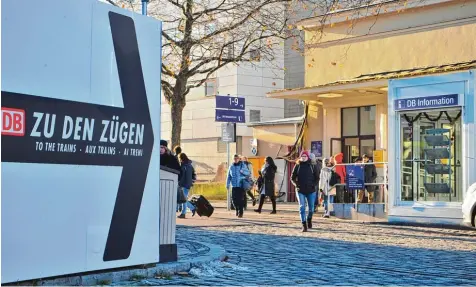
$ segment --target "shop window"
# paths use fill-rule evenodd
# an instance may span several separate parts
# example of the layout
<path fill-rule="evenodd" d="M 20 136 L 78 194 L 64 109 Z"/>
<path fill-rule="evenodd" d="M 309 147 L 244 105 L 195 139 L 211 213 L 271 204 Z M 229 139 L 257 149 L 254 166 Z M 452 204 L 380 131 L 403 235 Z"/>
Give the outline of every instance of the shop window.
<path fill-rule="evenodd" d="M 358 108 L 346 108 L 342 109 L 342 136 L 346 137 L 347 136 L 357 136 L 358 134 Z"/>
<path fill-rule="evenodd" d="M 360 107 L 360 135 L 374 135 L 375 133 L 375 122 L 376 106 L 367 106 L 365 107 Z"/>
<path fill-rule="evenodd" d="M 439 110 L 411 112 L 400 112 L 400 134 L 401 138 L 400 151 L 402 160 L 400 170 L 401 186 L 401 201 L 408 201 L 462 202 L 461 149 L 461 110 L 457 109 L 443 111 Z"/>

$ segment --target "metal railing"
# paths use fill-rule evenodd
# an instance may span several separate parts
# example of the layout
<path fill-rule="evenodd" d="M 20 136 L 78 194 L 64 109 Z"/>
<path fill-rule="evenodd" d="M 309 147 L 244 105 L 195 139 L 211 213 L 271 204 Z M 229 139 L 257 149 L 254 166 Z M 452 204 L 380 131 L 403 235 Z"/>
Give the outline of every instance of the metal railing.
<path fill-rule="evenodd" d="M 336 164 L 331 168 L 335 172 L 336 166 L 358 166 L 363 168 L 367 165 L 375 165 L 377 172 L 378 176 L 373 183 L 369 183 L 365 182 L 365 172 L 364 175 L 364 186 L 377 186 L 382 192 L 382 197 L 384 205 L 385 211 L 387 213 L 388 203 L 388 162 L 369 162 L 367 163 L 358 163 L 340 164 Z M 327 212 L 330 204 L 329 199 L 329 193 L 332 189 L 336 189 L 336 198 L 337 196 L 337 186 L 346 186 L 346 183 L 338 183 L 330 187 L 326 195 L 327 205 Z M 353 194 L 353 202 L 343 202 L 346 203 L 354 203 L 357 207 L 357 204 L 362 204 L 358 202 L 358 189 L 352 190 L 345 190 L 344 193 L 350 194 L 351 191 Z M 373 191 L 375 196 L 377 192 Z M 377 167 L 381 165 L 383 167 Z"/>

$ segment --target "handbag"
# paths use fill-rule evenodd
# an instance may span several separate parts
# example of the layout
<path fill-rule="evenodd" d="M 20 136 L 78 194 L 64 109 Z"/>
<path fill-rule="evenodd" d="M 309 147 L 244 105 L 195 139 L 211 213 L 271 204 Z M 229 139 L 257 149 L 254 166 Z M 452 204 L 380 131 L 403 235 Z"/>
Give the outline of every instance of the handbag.
<path fill-rule="evenodd" d="M 187 198 L 186 198 L 182 187 L 178 187 L 177 190 L 177 202 L 178 204 L 182 204 L 186 202 L 187 202 Z"/>

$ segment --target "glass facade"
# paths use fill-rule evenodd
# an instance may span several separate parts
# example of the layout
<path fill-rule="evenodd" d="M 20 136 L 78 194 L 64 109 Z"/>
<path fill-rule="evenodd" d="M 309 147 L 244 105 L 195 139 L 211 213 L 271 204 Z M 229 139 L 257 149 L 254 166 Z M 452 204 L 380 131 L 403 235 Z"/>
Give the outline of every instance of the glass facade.
<path fill-rule="evenodd" d="M 461 109 L 450 109 L 446 110 L 432 110 L 399 112 L 400 126 L 400 136 L 402 140 L 400 144 L 401 162 L 400 166 L 401 190 L 401 201 L 427 201 L 450 202 L 461 202 L 463 192 L 461 184 L 462 180 L 461 168 L 462 158 L 461 115 Z"/>

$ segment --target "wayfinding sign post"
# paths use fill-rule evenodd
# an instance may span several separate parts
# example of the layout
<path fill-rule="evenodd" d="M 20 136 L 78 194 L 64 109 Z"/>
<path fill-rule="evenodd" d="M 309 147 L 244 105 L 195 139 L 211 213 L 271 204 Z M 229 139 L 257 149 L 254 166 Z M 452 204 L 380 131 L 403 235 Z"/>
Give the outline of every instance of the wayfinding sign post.
<path fill-rule="evenodd" d="M 218 95 L 214 98 L 216 99 L 215 120 L 217 122 L 222 122 L 227 123 L 222 125 L 222 141 L 227 142 L 227 166 L 229 166 L 231 162 L 230 159 L 230 142 L 236 142 L 236 123 L 245 123 L 245 98 L 234 97 L 228 96 L 222 96 Z M 227 207 L 230 211 L 230 193 L 231 192 L 227 191 Z M 234 136 L 230 136 L 232 131 Z"/>

